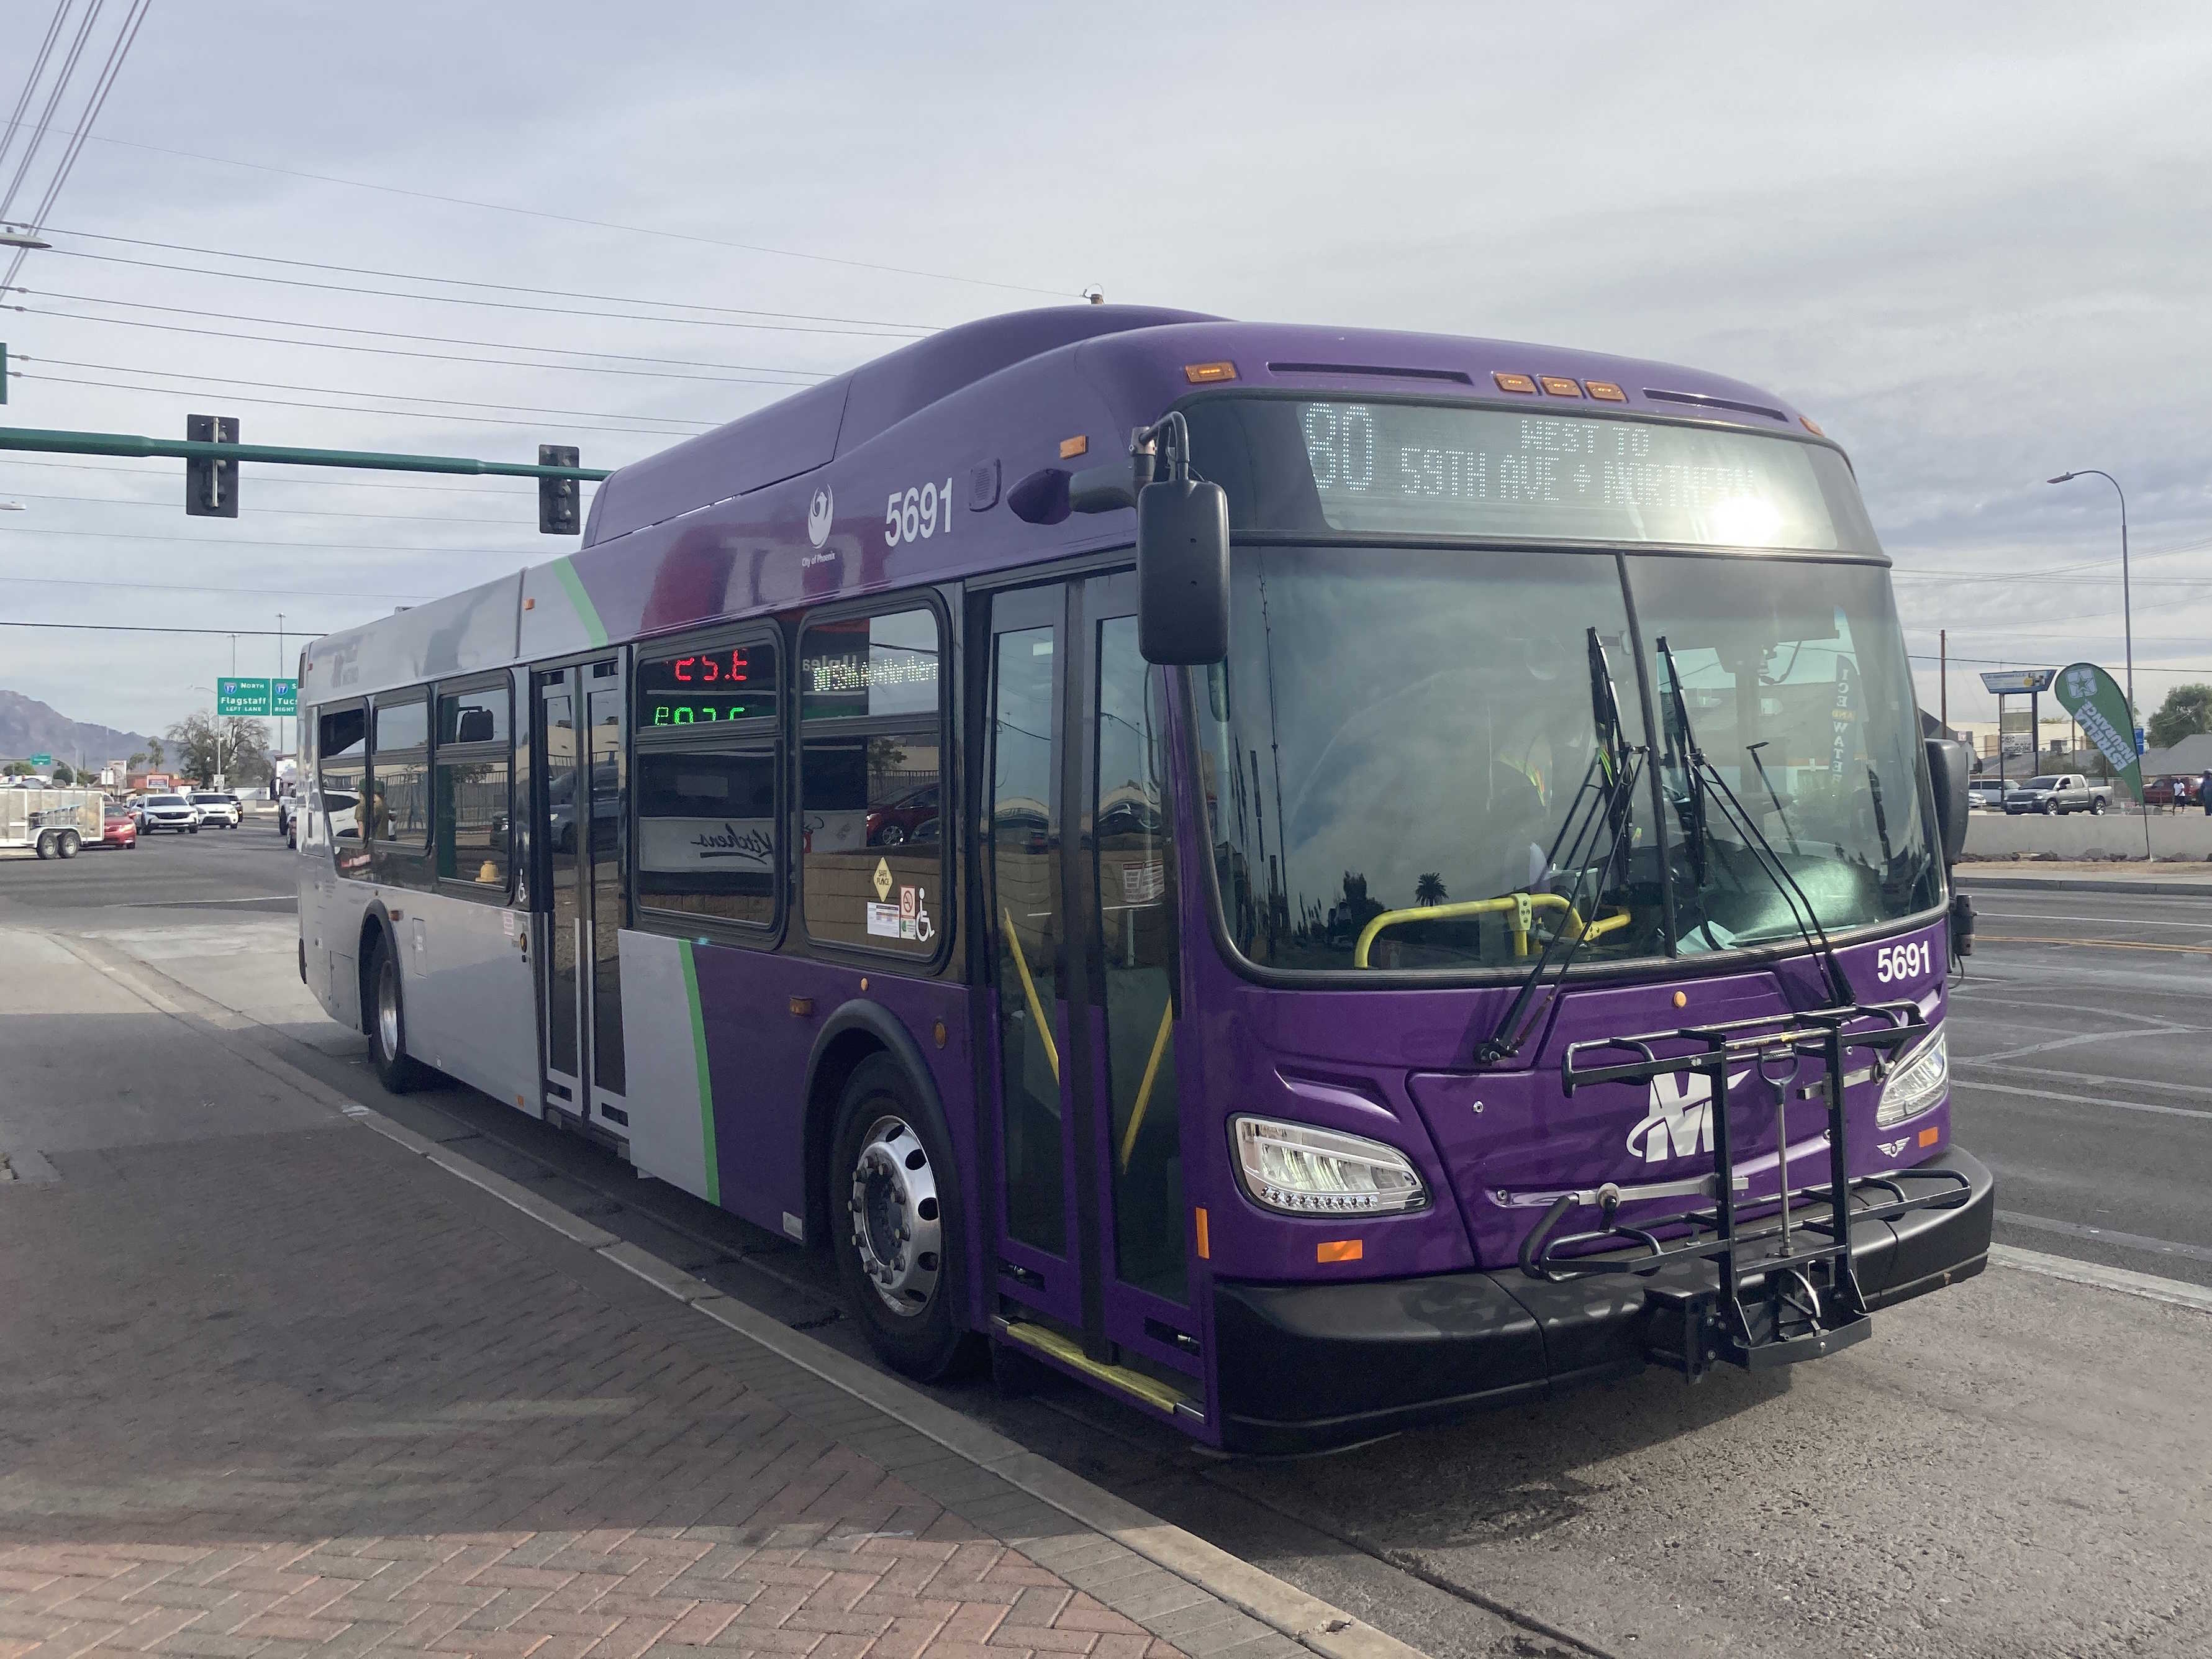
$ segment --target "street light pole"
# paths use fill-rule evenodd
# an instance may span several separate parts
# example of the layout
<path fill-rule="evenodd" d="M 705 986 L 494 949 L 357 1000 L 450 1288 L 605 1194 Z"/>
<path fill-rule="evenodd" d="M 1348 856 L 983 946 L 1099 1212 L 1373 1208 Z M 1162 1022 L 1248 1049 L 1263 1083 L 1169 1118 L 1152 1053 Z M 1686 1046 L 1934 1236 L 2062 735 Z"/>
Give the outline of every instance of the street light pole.
<path fill-rule="evenodd" d="M 2117 478 L 2100 469 L 2081 469 L 2065 472 L 2045 481 L 2052 484 L 2064 483 L 2081 476 L 2094 476 L 2105 478 L 2113 487 L 2118 498 L 2120 518 L 2120 540 L 2122 558 L 2126 688 L 2130 726 L 2130 738 L 2134 742 L 2134 725 L 2139 714 L 2132 675 L 2132 626 L 2127 514 L 2124 493 Z"/>
<path fill-rule="evenodd" d="M 2124 492 L 2116 477 L 2100 469 L 2075 469 L 2046 480 L 2052 484 L 2064 483 L 2083 475 L 2103 477 L 2114 488 L 2119 503 L 2126 685 L 2130 746 L 2139 760 L 2143 744 L 2136 736 L 2139 707 L 2136 702 L 2132 668 L 2132 623 L 2127 514 Z M 2148 804 L 2138 801 L 2143 815 L 2146 859 L 2153 860 Z"/>

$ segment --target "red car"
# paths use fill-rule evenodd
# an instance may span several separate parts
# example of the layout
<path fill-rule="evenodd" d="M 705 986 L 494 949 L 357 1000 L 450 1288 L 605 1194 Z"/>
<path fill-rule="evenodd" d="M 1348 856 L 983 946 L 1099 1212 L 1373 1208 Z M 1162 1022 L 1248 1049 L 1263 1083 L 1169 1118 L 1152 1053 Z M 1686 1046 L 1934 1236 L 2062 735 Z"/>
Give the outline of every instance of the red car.
<path fill-rule="evenodd" d="M 136 819 L 126 808 L 111 804 L 105 811 L 101 834 L 94 846 L 137 850 L 138 840 Z"/>

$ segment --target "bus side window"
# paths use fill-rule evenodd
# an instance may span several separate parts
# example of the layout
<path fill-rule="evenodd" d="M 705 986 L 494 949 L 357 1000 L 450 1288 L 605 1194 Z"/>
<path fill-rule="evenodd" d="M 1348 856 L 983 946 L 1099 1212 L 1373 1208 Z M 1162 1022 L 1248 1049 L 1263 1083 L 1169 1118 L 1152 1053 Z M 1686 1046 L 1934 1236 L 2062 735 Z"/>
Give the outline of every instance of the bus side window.
<path fill-rule="evenodd" d="M 686 918 L 694 934 L 699 917 L 764 930 L 776 926 L 783 869 L 777 710 L 779 648 L 773 638 L 688 641 L 640 659 L 636 671 L 635 773 L 635 901 L 641 915 Z"/>
<path fill-rule="evenodd" d="M 817 942 L 927 959 L 936 956 L 951 914 L 946 878 L 939 634 L 937 615 L 926 608 L 810 623 L 801 635 L 799 664 L 801 734 L 800 799 L 802 887 L 806 932 Z"/>
<path fill-rule="evenodd" d="M 327 839 L 332 843 L 337 873 L 357 878 L 366 878 L 368 860 L 363 845 L 358 811 L 367 761 L 367 710 L 359 705 L 322 713 L 318 720 L 316 747 L 320 802 Z"/>
<path fill-rule="evenodd" d="M 435 870 L 439 880 L 465 883 L 497 895 L 505 893 L 510 866 L 512 809 L 511 687 L 503 680 L 496 684 L 453 691 L 441 690 L 437 699 L 433 811 Z"/>
<path fill-rule="evenodd" d="M 426 694 L 419 690 L 378 702 L 374 711 L 373 739 L 368 781 L 359 817 L 374 880 L 404 886 L 423 887 L 429 885 L 429 716 Z"/>

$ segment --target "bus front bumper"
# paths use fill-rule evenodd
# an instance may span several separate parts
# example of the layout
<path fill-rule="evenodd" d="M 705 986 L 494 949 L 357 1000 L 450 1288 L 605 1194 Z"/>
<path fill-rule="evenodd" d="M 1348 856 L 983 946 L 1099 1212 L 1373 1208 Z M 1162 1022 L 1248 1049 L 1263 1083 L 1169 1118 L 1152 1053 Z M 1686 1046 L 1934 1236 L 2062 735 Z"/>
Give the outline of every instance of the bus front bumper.
<path fill-rule="evenodd" d="M 1715 1279 L 1711 1267 L 1684 1261 L 1644 1278 L 1612 1274 L 1551 1283 L 1511 1270 L 1462 1272 L 1405 1279 L 1315 1285 L 1216 1283 L 1213 1323 L 1225 1442 L 1233 1449 L 1268 1454 L 1338 1445 L 1486 1408 L 1543 1397 L 1584 1382 L 1634 1373 L 1648 1363 L 1653 1321 L 1669 1317 L 1650 1292 Z M 1986 1264 L 1994 1211 L 1993 1178 L 1980 1161 L 1954 1146 L 1919 1169 L 1954 1171 L 1968 1180 L 1971 1196 L 1956 1208 L 1917 1210 L 1891 1220 L 1856 1223 L 1851 1231 L 1853 1266 L 1869 1310 L 1878 1310 L 1979 1273 Z"/>

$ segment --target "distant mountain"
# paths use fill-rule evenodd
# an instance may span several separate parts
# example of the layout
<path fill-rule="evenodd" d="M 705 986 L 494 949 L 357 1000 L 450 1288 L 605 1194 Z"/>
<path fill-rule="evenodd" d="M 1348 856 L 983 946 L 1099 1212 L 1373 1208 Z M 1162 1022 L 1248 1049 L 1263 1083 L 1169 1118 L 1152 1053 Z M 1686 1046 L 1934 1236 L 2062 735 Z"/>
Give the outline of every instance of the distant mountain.
<path fill-rule="evenodd" d="M 13 691 L 0 690 L 0 759 L 27 758 L 43 752 L 75 765 L 81 753 L 84 763 L 95 768 L 110 761 L 123 761 L 146 746 L 147 737 L 93 723 L 71 720 L 46 704 Z"/>

